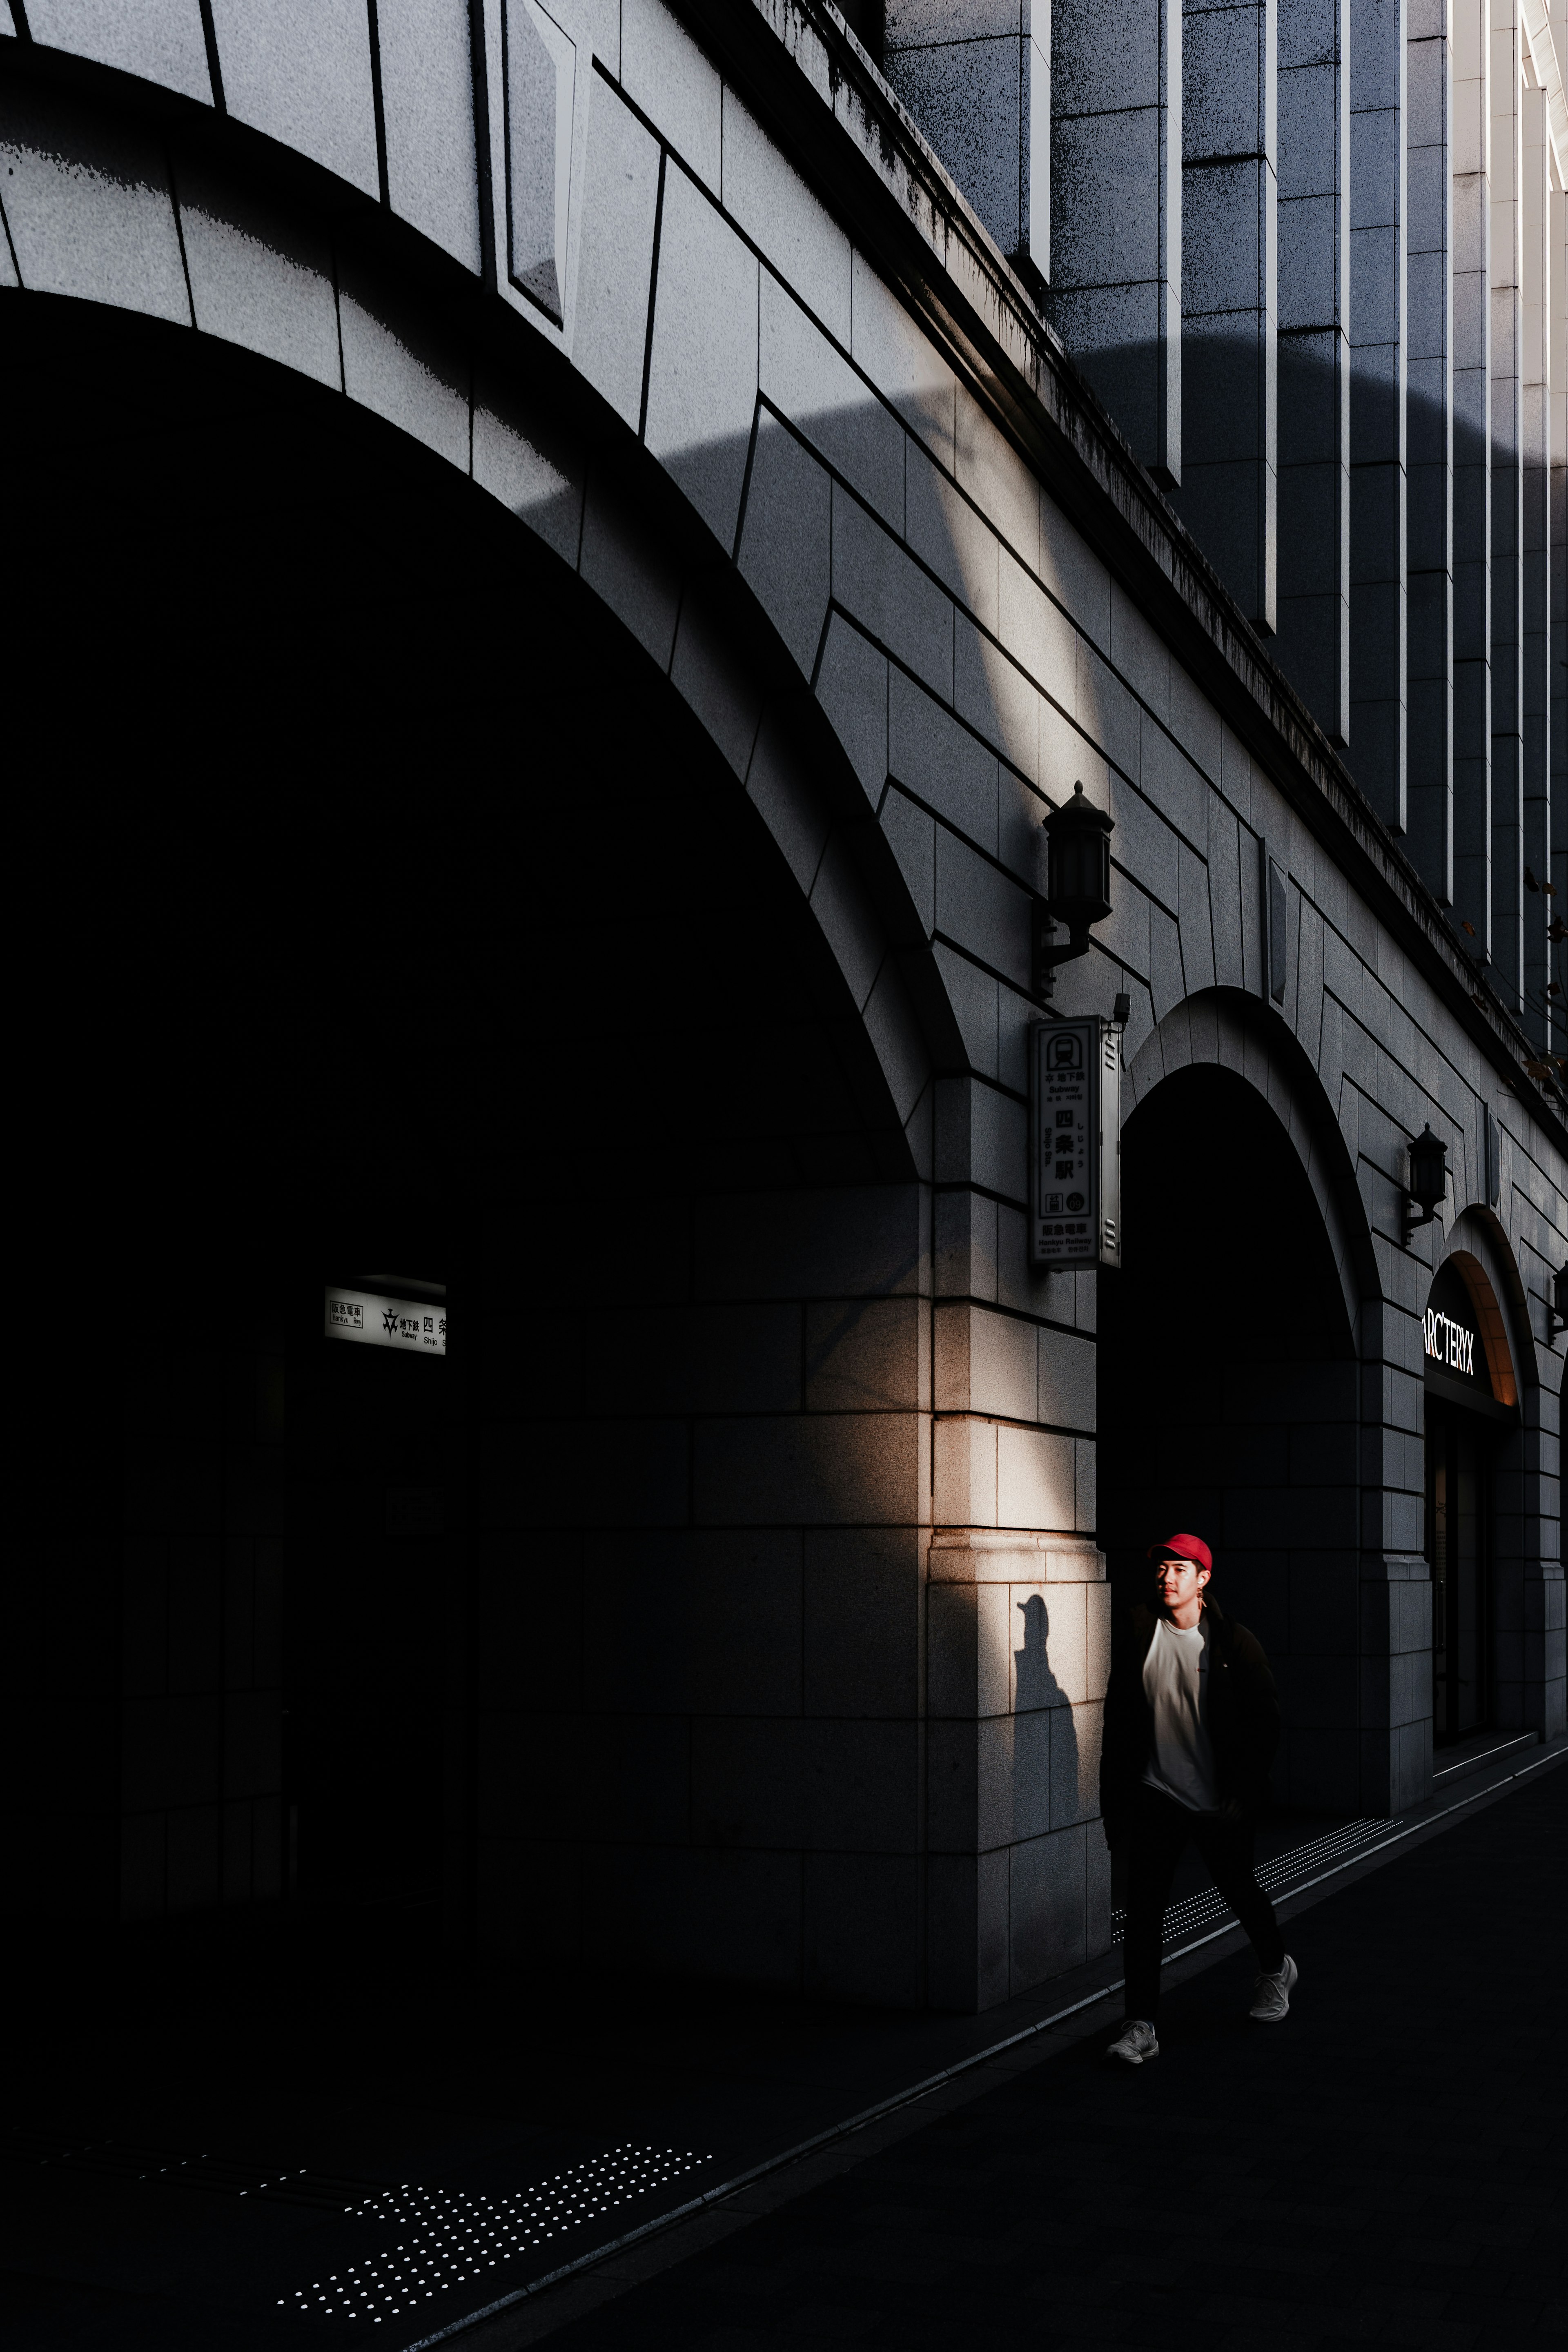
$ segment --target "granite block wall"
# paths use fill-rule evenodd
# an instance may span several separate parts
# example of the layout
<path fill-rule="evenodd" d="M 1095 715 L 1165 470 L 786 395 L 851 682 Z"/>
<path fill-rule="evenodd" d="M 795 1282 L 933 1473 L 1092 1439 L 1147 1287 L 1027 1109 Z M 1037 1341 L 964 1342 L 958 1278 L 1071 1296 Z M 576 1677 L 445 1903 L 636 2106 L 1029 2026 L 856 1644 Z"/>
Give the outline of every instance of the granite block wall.
<path fill-rule="evenodd" d="M 27 1493 L 8 1589 L 5 1902 L 11 1916 L 112 1923 L 276 1900 L 282 1888 L 286 1833 L 282 1810 L 283 1349 L 281 1328 L 264 1316 L 247 1331 L 241 1316 L 225 1341 L 146 1339 L 110 1370 L 49 1349 L 36 1428 L 26 1450 Z"/>
<path fill-rule="evenodd" d="M 283 1333 L 262 1331 L 257 1349 L 158 1351 L 128 1370 L 125 1387 L 123 1569 L 120 1609 L 121 1653 L 119 1780 L 120 1916 L 131 1919 L 278 1897 L 284 1883 L 285 1825 L 282 1814 Z"/>

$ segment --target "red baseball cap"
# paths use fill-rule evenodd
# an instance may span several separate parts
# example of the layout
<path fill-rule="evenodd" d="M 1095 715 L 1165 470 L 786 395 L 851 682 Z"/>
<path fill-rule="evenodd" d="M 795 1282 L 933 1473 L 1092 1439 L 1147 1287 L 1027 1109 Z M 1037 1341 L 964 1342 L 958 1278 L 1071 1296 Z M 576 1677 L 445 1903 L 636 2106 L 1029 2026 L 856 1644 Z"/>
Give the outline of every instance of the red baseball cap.
<path fill-rule="evenodd" d="M 1197 1568 L 1212 1573 L 1213 1560 L 1209 1547 L 1198 1537 L 1187 1533 L 1178 1533 L 1163 1542 L 1151 1547 L 1147 1555 L 1151 1559 L 1173 1556 L 1190 1561 Z"/>

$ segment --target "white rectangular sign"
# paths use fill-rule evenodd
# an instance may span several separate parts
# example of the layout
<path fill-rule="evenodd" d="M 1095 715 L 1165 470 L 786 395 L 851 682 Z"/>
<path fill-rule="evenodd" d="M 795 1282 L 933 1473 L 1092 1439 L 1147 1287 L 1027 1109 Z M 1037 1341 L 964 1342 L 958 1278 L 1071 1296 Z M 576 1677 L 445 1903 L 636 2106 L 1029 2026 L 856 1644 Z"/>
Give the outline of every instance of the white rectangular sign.
<path fill-rule="evenodd" d="M 391 1297 L 329 1285 L 325 1293 L 325 1335 L 362 1343 L 445 1356 L 447 1318 L 444 1301 Z"/>
<path fill-rule="evenodd" d="M 1031 1262 L 1039 1268 L 1088 1267 L 1121 1264 L 1120 1197 L 1120 1030 L 1098 1015 L 1083 1020 L 1041 1022 L 1032 1027 L 1030 1044 L 1030 1161 L 1029 1182 Z"/>

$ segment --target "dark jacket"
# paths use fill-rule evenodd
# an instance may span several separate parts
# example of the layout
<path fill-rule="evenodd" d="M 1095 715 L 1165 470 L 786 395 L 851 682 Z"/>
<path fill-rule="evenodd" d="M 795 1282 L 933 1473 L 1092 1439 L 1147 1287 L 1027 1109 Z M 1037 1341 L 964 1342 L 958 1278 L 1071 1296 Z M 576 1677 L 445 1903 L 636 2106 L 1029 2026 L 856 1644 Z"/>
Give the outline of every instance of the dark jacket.
<path fill-rule="evenodd" d="M 1235 1804 L 1247 1819 L 1256 1819 L 1267 1803 L 1268 1773 L 1279 1743 L 1281 1717 L 1274 1681 L 1261 1645 L 1245 1627 L 1225 1617 L 1215 1599 L 1206 1598 L 1201 1621 L 1208 1654 L 1205 1684 L 1206 1721 L 1222 1804 Z M 1158 1618 L 1155 1609 L 1140 1603 L 1116 1629 L 1105 1712 L 1100 1766 L 1100 1808 L 1109 1841 L 1114 1845 L 1152 1752 L 1153 1716 L 1143 1688 L 1143 1668 Z"/>

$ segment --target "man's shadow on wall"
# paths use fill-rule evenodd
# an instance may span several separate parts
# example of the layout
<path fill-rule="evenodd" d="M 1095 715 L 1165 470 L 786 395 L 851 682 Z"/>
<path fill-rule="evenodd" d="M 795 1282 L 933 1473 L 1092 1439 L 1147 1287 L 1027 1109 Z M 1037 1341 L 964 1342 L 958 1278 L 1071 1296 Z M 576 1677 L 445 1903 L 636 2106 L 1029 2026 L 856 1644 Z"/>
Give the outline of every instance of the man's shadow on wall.
<path fill-rule="evenodd" d="M 1024 1618 L 1023 1646 L 1015 1651 L 1014 1750 L 1015 1835 L 1037 1835 L 1079 1818 L 1079 1747 L 1072 1706 L 1050 1664 L 1048 1653 L 1049 1619 L 1046 1600 L 1037 1592 L 1017 1605 Z"/>

